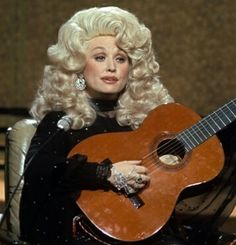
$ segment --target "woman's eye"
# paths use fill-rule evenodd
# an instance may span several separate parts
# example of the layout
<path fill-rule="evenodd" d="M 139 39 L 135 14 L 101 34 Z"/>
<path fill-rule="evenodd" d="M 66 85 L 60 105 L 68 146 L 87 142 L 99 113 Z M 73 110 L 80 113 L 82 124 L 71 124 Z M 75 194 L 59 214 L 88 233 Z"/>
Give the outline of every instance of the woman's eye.
<path fill-rule="evenodd" d="M 126 62 L 127 58 L 126 60 L 126 57 L 120 56 L 115 59 L 120 63 L 122 63 Z"/>
<path fill-rule="evenodd" d="M 96 56 L 95 59 L 97 61 L 104 61 L 105 60 L 105 56 L 99 55 L 100 56 Z"/>

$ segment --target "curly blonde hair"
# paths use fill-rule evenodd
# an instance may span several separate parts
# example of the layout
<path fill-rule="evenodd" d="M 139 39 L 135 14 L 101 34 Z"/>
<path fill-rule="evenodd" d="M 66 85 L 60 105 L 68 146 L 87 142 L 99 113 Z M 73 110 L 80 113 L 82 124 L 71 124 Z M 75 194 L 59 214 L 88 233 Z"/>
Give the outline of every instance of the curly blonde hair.
<path fill-rule="evenodd" d="M 96 112 L 91 106 L 86 91 L 80 91 L 75 89 L 74 82 L 77 78 L 77 74 L 82 73 L 85 66 L 85 42 L 95 37 L 103 35 L 111 35 L 115 37 L 119 48 L 126 52 L 130 60 L 130 68 L 128 82 L 125 91 L 119 96 L 116 111 L 116 120 L 121 125 L 129 125 L 133 128 L 137 128 L 142 122 L 147 115 L 149 111 L 161 104 L 168 103 L 173 101 L 167 90 L 160 81 L 158 75 L 159 65 L 156 61 L 152 46 L 151 33 L 149 29 L 143 24 L 138 21 L 137 17 L 125 10 L 115 7 L 92 8 L 80 11 L 73 15 L 66 23 L 61 26 L 58 36 L 58 42 L 48 48 L 48 56 L 52 65 L 45 66 L 43 79 L 31 108 L 30 112 L 35 119 L 40 120 L 50 111 L 63 111 L 73 119 L 73 128 L 78 129 L 93 124 L 96 118 Z"/>

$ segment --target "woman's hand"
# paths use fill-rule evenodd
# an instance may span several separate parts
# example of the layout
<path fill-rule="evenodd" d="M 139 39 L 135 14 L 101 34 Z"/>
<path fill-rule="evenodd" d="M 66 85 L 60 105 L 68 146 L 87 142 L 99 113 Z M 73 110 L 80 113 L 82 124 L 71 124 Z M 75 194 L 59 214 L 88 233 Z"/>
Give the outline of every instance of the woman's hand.
<path fill-rule="evenodd" d="M 146 184 L 150 181 L 150 177 L 148 175 L 147 177 L 148 170 L 145 166 L 140 166 L 141 161 L 137 160 L 130 160 L 128 161 L 124 161 L 118 162 L 114 164 L 113 165 L 111 169 L 111 175 L 108 179 L 111 183 L 113 185 L 118 189 L 126 188 L 127 189 L 129 193 L 133 193 L 145 187 Z"/>

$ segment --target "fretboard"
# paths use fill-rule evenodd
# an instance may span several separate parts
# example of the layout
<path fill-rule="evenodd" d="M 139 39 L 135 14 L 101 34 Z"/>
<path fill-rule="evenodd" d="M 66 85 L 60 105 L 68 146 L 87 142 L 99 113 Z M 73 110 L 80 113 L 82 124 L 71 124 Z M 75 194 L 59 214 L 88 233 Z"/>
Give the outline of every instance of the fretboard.
<path fill-rule="evenodd" d="M 205 141 L 228 125 L 236 119 L 236 98 L 235 98 L 226 104 L 210 114 L 202 119 L 194 125 L 178 134 L 176 138 L 180 141 L 181 141 L 185 148 L 186 152 L 190 151 L 191 150 Z"/>

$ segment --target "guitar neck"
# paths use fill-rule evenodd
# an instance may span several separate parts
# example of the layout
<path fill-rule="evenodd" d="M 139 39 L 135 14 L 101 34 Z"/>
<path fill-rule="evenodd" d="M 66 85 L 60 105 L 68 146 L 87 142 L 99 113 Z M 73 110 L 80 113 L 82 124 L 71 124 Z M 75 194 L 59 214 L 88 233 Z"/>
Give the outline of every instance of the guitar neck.
<path fill-rule="evenodd" d="M 179 134 L 178 134 L 176 138 L 184 145 L 186 152 L 188 152 L 208 139 L 222 129 L 228 125 L 236 119 L 236 98 L 235 98 L 226 104 L 210 114 L 202 119 L 191 127 L 183 131 Z"/>

